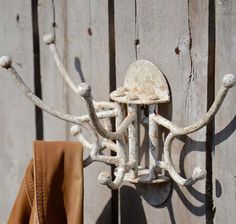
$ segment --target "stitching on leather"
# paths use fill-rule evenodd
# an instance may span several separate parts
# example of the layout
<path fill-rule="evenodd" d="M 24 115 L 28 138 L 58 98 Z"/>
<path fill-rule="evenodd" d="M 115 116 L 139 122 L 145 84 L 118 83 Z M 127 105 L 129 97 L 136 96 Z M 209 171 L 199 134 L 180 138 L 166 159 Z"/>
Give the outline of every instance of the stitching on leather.
<path fill-rule="evenodd" d="M 37 190 L 38 188 L 37 173 L 38 168 L 37 165 L 38 162 L 36 161 L 38 160 L 37 157 L 36 153 L 37 153 L 35 144 L 37 143 L 34 143 L 34 160 L 35 164 L 34 168 L 35 174 L 35 182 L 36 190 L 35 188 L 36 193 L 35 191 L 36 203 L 37 212 L 38 222 L 40 224 L 41 222 L 41 220 L 40 211 L 38 211 L 40 207 L 39 204 L 39 194 L 38 196 L 39 192 Z"/>
<path fill-rule="evenodd" d="M 43 224 L 45 219 L 44 218 L 44 200 L 43 191 L 42 193 L 43 188 L 42 186 L 43 180 L 41 179 L 38 184 L 38 170 L 41 178 L 43 174 L 42 175 L 43 170 L 42 165 L 42 143 L 39 145 L 41 146 L 39 152 L 37 153 L 36 148 L 34 149 L 35 153 L 35 174 L 36 190 L 36 202 L 38 214 L 38 218 L 39 224 Z M 38 154 L 38 156 L 36 156 L 36 154 Z M 39 170 L 37 169 L 39 168 Z M 39 167 L 38 166 L 39 164 Z"/>
<path fill-rule="evenodd" d="M 29 188 L 27 182 L 27 178 L 25 178 L 24 181 L 24 186 L 28 200 L 30 206 L 32 209 L 31 197 L 29 192 L 28 189 Z"/>
<path fill-rule="evenodd" d="M 45 201 L 45 192 L 46 194 L 45 189 L 45 188 L 44 184 L 45 186 L 45 181 L 44 176 L 45 178 L 44 174 L 45 176 L 44 167 L 45 169 L 44 160 L 44 156 L 43 158 L 44 152 L 44 147 L 40 148 L 42 149 L 41 154 L 41 161 L 42 177 L 42 191 L 43 189 L 42 194 L 42 200 L 43 198 L 42 204 L 43 208 L 43 212 L 45 219 L 45 224 L 46 222 L 46 216 Z M 42 146 L 44 146 L 44 143 L 42 143 Z"/>
<path fill-rule="evenodd" d="M 34 184 L 32 179 L 32 175 L 31 171 L 32 173 L 31 167 L 32 169 L 32 164 L 30 161 L 29 167 L 27 169 L 24 180 L 25 188 L 28 200 L 28 201 L 29 202 L 31 209 L 33 205 L 34 193 Z"/>

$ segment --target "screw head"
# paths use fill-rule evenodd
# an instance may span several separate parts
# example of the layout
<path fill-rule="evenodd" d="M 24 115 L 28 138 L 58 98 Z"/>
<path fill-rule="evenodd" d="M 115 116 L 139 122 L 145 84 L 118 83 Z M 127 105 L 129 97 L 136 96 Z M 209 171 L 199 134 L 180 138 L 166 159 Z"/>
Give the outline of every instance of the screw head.
<path fill-rule="evenodd" d="M 140 98 L 136 95 L 131 93 L 128 93 L 126 97 L 127 100 L 132 101 L 137 100 Z"/>
<path fill-rule="evenodd" d="M 233 87 L 236 83 L 236 76 L 232 74 L 228 74 L 224 75 L 224 76 L 222 80 L 224 86 L 228 88 L 229 88 Z"/>
<path fill-rule="evenodd" d="M 9 56 L 2 56 L 0 59 L 0 65 L 2 68 L 6 68 L 7 69 L 11 66 L 12 62 L 12 58 Z"/>
<path fill-rule="evenodd" d="M 127 92 L 129 90 L 127 88 L 122 86 L 123 87 L 118 87 L 117 90 L 121 92 Z"/>
<path fill-rule="evenodd" d="M 149 100 L 154 101 L 159 99 L 160 98 L 156 95 L 150 95 L 148 98 Z"/>
<path fill-rule="evenodd" d="M 117 91 L 113 92 L 113 95 L 116 97 L 121 97 L 125 96 L 125 93 L 119 90 L 115 90 Z"/>

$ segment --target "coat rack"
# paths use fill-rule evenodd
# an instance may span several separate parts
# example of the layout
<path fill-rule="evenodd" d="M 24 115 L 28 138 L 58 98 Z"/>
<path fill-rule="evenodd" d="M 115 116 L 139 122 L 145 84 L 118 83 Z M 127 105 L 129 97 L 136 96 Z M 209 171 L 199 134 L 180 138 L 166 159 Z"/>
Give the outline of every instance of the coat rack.
<path fill-rule="evenodd" d="M 77 87 L 71 79 L 60 59 L 55 43 L 54 35 L 44 35 L 44 42 L 49 46 L 59 71 L 62 76 L 73 91 L 85 100 L 88 110 L 88 115 L 80 116 L 76 116 L 62 113 L 47 105 L 33 93 L 20 77 L 12 65 L 12 61 L 10 57 L 4 56 L 0 58 L 0 66 L 9 70 L 18 85 L 23 91 L 26 96 L 37 106 L 48 113 L 58 118 L 76 124 L 71 129 L 71 133 L 82 143 L 84 147 L 90 150 L 90 154 L 84 161 L 85 167 L 95 161 L 117 166 L 115 173 L 115 178 L 113 181 L 110 173 L 106 172 L 101 172 L 98 178 L 100 183 L 106 185 L 112 190 L 116 189 L 122 184 L 123 180 L 133 183 L 139 183 L 156 186 L 170 181 L 169 177 L 161 174 L 163 170 L 168 171 L 170 177 L 179 184 L 184 186 L 191 185 L 205 177 L 206 173 L 205 169 L 198 167 L 194 169 L 191 177 L 186 179 L 180 176 L 174 167 L 171 156 L 171 147 L 174 139 L 179 136 L 189 134 L 197 131 L 209 123 L 219 109 L 229 89 L 235 85 L 236 79 L 234 75 L 230 74 L 225 75 L 222 80 L 222 85 L 216 98 L 210 109 L 200 120 L 193 124 L 186 127 L 180 127 L 158 114 L 158 104 L 170 101 L 169 89 L 164 76 L 158 68 L 150 62 L 145 60 L 139 60 L 130 65 L 125 77 L 124 86 L 119 88 L 110 94 L 110 98 L 115 102 L 99 102 L 93 101 L 91 94 L 91 88 L 87 83 L 82 83 Z M 139 147 L 138 126 L 140 122 L 140 115 L 138 112 L 140 105 L 146 105 L 149 110 L 149 114 L 146 118 L 149 129 L 149 149 L 149 168 L 147 169 L 141 168 L 138 163 L 139 159 L 138 151 Z M 158 125 L 163 126 L 169 130 L 169 133 L 165 139 L 163 150 L 163 161 L 157 160 L 155 155 L 159 150 L 157 133 Z M 116 156 L 107 156 L 101 152 L 106 148 L 115 152 Z M 109 123 L 111 118 L 115 119 L 116 132 L 112 132 Z M 83 129 L 87 130 L 90 136 L 88 141 L 83 133 Z M 100 122 L 101 119 L 106 120 L 105 125 Z"/>

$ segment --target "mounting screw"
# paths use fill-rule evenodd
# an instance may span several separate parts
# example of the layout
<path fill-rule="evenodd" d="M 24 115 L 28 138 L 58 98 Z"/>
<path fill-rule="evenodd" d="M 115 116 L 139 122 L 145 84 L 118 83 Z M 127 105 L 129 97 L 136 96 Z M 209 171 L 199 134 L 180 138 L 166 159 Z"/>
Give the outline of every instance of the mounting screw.
<path fill-rule="evenodd" d="M 148 98 L 149 100 L 154 101 L 159 99 L 160 98 L 156 95 L 150 95 Z"/>
<path fill-rule="evenodd" d="M 131 93 L 128 93 L 126 97 L 127 100 L 132 101 L 137 100 L 140 98 L 136 95 Z"/>
<path fill-rule="evenodd" d="M 125 93 L 117 89 L 113 94 L 115 97 L 122 97 L 126 95 Z"/>
<path fill-rule="evenodd" d="M 52 34 L 46 34 L 45 36 L 44 34 L 43 40 L 45 43 L 49 45 L 55 42 L 55 36 Z"/>
<path fill-rule="evenodd" d="M 236 79 L 235 75 L 231 74 L 228 74 L 224 75 L 224 76 L 222 80 L 224 86 L 228 88 L 229 88 L 233 87 L 236 83 Z"/>
<path fill-rule="evenodd" d="M 9 56 L 2 56 L 0 59 L 0 66 L 7 69 L 11 66 L 12 62 L 12 58 Z"/>

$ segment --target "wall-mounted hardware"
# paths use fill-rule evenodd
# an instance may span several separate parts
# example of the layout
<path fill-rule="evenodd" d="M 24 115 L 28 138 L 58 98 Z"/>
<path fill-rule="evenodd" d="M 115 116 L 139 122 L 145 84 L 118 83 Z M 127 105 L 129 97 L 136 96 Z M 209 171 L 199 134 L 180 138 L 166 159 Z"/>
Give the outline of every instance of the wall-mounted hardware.
<path fill-rule="evenodd" d="M 197 167 L 193 170 L 192 176 L 186 179 L 180 176 L 174 167 L 171 156 L 171 147 L 174 139 L 179 136 L 189 134 L 195 132 L 205 126 L 214 117 L 221 105 L 229 89 L 234 86 L 236 79 L 234 75 L 228 74 L 223 77 L 222 85 L 214 102 L 208 112 L 197 122 L 186 127 L 180 127 L 158 114 L 157 108 L 160 103 L 164 103 L 170 101 L 170 96 L 168 87 L 165 78 L 159 69 L 149 61 L 141 60 L 134 62 L 127 71 L 124 82 L 124 86 L 119 88 L 110 94 L 110 98 L 115 102 L 94 102 L 91 93 L 91 89 L 89 85 L 85 83 L 76 86 L 65 69 L 61 61 L 52 35 L 44 35 L 44 42 L 49 46 L 57 66 L 61 74 L 67 83 L 76 94 L 84 98 L 86 102 L 89 114 L 82 116 L 75 116 L 68 114 L 64 114 L 47 105 L 30 90 L 20 77 L 12 65 L 11 57 L 3 56 L 0 60 L 0 65 L 11 72 L 12 76 L 28 98 L 36 105 L 48 113 L 58 118 L 76 124 L 71 129 L 71 133 L 88 149 L 91 151 L 89 155 L 84 161 L 85 167 L 95 161 L 102 162 L 107 164 L 116 166 L 115 179 L 112 181 L 112 175 L 107 172 L 103 172 L 99 175 L 98 179 L 100 183 L 106 185 L 111 189 L 116 189 L 121 185 L 124 180 L 134 183 L 139 183 L 151 185 L 156 185 L 170 182 L 170 178 L 161 174 L 162 169 L 168 171 L 170 177 L 179 184 L 187 186 L 191 185 L 205 177 L 206 173 L 205 169 Z M 149 110 L 148 121 L 149 135 L 149 169 L 141 168 L 138 163 L 139 157 L 138 127 L 140 120 L 138 110 L 141 105 L 146 105 Z M 163 161 L 156 159 L 155 155 L 158 150 L 158 139 L 157 134 L 158 124 L 170 130 L 165 140 L 163 151 Z M 106 156 L 101 152 L 106 148 L 115 152 L 116 156 Z M 110 118 L 115 118 L 116 131 L 112 132 L 110 129 Z M 89 132 L 90 136 L 89 141 L 83 134 L 83 128 Z M 105 125 L 100 123 L 100 119 L 105 119 Z M 99 134 L 102 138 L 102 142 Z"/>

